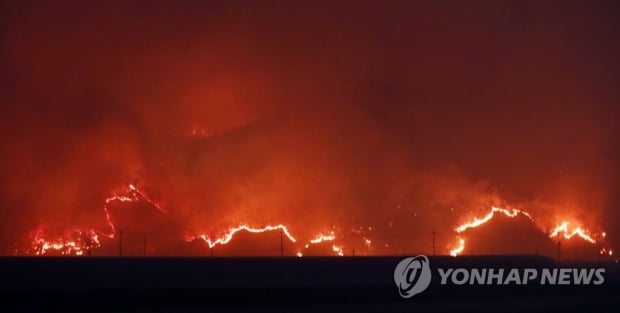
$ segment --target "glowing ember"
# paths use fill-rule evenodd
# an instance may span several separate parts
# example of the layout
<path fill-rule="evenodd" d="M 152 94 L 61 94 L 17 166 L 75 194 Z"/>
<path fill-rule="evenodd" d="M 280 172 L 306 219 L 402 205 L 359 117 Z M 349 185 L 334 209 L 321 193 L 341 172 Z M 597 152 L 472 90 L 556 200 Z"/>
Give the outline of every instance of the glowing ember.
<path fill-rule="evenodd" d="M 209 133 L 203 129 L 200 125 L 196 124 L 193 124 L 192 127 L 191 136 L 204 137 L 209 137 Z"/>
<path fill-rule="evenodd" d="M 30 250 L 26 251 L 26 254 L 42 255 L 50 254 L 71 255 L 82 255 L 86 252 L 89 253 L 92 249 L 100 246 L 99 238 L 96 232 L 93 230 L 87 232 L 83 232 L 79 230 L 74 230 L 66 233 L 64 237 L 53 240 L 44 239 L 43 230 L 39 229 L 31 234 L 32 240 L 32 245 Z"/>
<path fill-rule="evenodd" d="M 332 250 L 335 252 L 340 256 L 344 256 L 343 252 L 343 248 L 340 246 L 332 245 Z"/>
<path fill-rule="evenodd" d="M 311 245 L 309 244 L 317 244 L 326 241 L 333 241 L 335 240 L 335 236 L 333 232 L 329 235 L 325 235 L 321 234 L 319 235 L 315 238 L 311 240 L 310 241 L 309 243 L 305 245 L 305 248 L 307 248 Z"/>
<path fill-rule="evenodd" d="M 328 241 L 334 242 L 336 238 L 335 234 L 333 231 L 328 235 L 320 234 L 318 235 L 307 244 L 305 246 L 306 249 L 310 247 L 310 245 L 315 244 L 317 244 Z M 343 256 L 343 248 L 334 244 L 332 244 L 332 251 L 339 255 L 339 256 Z"/>
<path fill-rule="evenodd" d="M 519 215 L 524 216 L 533 221 L 533 220 L 530 214 L 524 211 L 515 209 L 514 208 L 510 210 L 496 207 L 492 207 L 489 213 L 482 217 L 483 218 L 474 217 L 473 220 L 469 221 L 457 226 L 454 231 L 458 233 L 461 233 L 468 229 L 478 227 L 490 221 L 494 217 L 495 213 L 499 213 L 503 214 L 508 217 L 513 218 Z M 460 254 L 464 249 L 465 244 L 465 240 L 461 238 L 458 238 L 459 244 L 457 248 L 451 250 L 450 253 L 451 256 L 456 256 Z"/>

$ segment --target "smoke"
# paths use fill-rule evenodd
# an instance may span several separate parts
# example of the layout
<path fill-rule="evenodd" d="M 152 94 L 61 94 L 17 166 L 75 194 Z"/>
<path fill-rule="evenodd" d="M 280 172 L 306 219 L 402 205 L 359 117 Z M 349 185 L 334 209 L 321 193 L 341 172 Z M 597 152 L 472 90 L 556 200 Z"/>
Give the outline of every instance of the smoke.
<path fill-rule="evenodd" d="M 134 2 L 121 4 L 78 3 L 65 6 L 49 3 L 6 4 L 2 14 L 1 97 L 0 253 L 11 254 L 35 228 L 93 227 L 108 231 L 102 207 L 107 196 L 134 182 L 166 208 L 165 215 L 146 203 L 111 204 L 112 219 L 126 230 L 129 240 L 149 239 L 149 246 L 160 254 L 183 254 L 185 235 L 217 230 L 241 223 L 256 225 L 287 224 L 304 240 L 334 230 L 351 246 L 362 246 L 362 237 L 372 238 L 373 248 L 368 253 L 430 252 L 431 231 L 436 231 L 440 250 L 454 244 L 454 224 L 493 205 L 516 205 L 540 217 L 544 229 L 562 218 L 577 221 L 596 231 L 606 230 L 608 242 L 617 247 L 618 233 L 609 221 L 617 220 L 618 158 L 618 43 L 617 8 L 604 4 L 563 5 L 515 3 L 481 4 L 407 3 L 377 4 L 341 3 L 324 6 L 316 4 L 197 2 L 177 3 Z M 521 239 L 522 252 L 531 253 L 530 239 Z M 115 253 L 110 243 L 100 253 Z"/>

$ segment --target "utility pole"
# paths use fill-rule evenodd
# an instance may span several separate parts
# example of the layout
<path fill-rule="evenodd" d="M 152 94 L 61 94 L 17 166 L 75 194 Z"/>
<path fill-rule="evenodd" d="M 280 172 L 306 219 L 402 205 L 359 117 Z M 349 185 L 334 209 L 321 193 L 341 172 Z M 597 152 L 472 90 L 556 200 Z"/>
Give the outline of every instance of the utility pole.
<path fill-rule="evenodd" d="M 93 242 L 91 238 L 87 234 L 85 237 L 84 235 L 84 240 L 86 243 L 86 252 L 87 256 L 90 256 L 92 252 Z"/>
<path fill-rule="evenodd" d="M 213 241 L 215 237 L 213 232 L 212 230 L 210 237 L 210 242 L 211 240 L 210 247 L 210 256 L 213 257 L 214 255 L 214 245 Z"/>
<path fill-rule="evenodd" d="M 559 233 L 557 236 L 557 255 L 558 263 L 561 259 L 561 243 Z"/>
<path fill-rule="evenodd" d="M 122 258 L 123 252 L 123 230 L 121 229 L 119 229 L 119 256 L 121 256 Z"/>
<path fill-rule="evenodd" d="M 282 258 L 284 254 L 283 239 L 283 230 L 284 229 L 280 228 L 280 255 Z"/>

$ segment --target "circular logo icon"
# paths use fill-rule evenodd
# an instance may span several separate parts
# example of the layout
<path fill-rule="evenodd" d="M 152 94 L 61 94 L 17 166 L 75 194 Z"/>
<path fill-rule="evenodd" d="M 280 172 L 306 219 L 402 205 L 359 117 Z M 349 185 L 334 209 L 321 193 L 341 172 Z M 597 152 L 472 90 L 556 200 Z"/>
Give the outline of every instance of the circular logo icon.
<path fill-rule="evenodd" d="M 398 263 L 394 271 L 394 279 L 397 286 L 398 286 L 400 295 L 404 298 L 410 298 L 424 291 L 430 285 L 431 279 L 431 272 L 428 258 L 424 255 L 421 255 L 413 257 L 405 258 Z"/>

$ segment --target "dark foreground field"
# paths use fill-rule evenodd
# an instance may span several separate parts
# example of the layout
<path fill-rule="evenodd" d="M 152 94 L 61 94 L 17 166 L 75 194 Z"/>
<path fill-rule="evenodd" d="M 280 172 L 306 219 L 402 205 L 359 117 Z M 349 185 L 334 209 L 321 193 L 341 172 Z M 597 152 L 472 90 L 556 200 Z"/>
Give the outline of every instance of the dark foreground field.
<path fill-rule="evenodd" d="M 233 312 L 249 311 L 268 312 L 353 312 L 472 311 L 513 312 L 558 310 L 581 312 L 616 311 L 620 308 L 620 267 L 616 264 L 557 264 L 546 258 L 523 256 L 488 257 L 430 257 L 433 276 L 431 287 L 410 299 L 402 299 L 393 280 L 394 267 L 403 257 L 250 258 L 0 258 L 0 312 L 21 311 L 98 312 L 201 312 L 210 311 Z M 605 283 L 597 286 L 543 286 L 535 284 L 502 286 L 441 285 L 435 267 L 496 268 L 606 267 Z"/>

